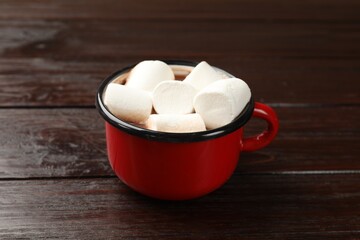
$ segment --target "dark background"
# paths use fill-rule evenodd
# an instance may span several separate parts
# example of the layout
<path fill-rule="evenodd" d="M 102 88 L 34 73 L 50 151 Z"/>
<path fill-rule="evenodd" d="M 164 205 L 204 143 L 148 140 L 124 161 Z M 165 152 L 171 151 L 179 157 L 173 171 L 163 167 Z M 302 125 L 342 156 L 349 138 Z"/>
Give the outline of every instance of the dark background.
<path fill-rule="evenodd" d="M 360 1 L 348 0 L 287 1 L 275 0 L 215 0 L 151 1 L 40 0 L 28 1 L 0 0 L 0 239 L 39 239 L 43 238 L 62 239 L 269 239 L 360 239 L 360 56 Z M 205 60 L 236 75 L 248 83 L 256 100 L 270 104 L 278 113 L 280 120 L 280 132 L 272 144 L 259 152 L 243 154 L 235 174 L 222 188 L 203 198 L 184 202 L 166 202 L 149 199 L 132 191 L 114 176 L 106 156 L 104 125 L 94 106 L 95 92 L 100 81 L 113 71 L 145 59 L 185 59 L 197 61 Z M 258 132 L 265 126 L 263 122 L 253 121 L 246 126 L 247 134 Z"/>

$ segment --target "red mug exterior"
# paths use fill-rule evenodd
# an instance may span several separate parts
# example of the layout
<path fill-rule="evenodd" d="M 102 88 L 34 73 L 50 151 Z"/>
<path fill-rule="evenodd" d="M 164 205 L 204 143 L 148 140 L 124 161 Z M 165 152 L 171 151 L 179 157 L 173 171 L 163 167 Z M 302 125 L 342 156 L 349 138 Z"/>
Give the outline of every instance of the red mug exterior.
<path fill-rule="evenodd" d="M 224 126 L 222 131 L 208 131 L 201 133 L 183 134 L 184 138 L 176 134 L 160 133 L 135 127 L 124 123 L 118 124 L 113 122 L 115 118 L 111 118 L 102 102 L 102 94 L 104 87 L 99 90 L 96 104 L 100 113 L 105 119 L 107 150 L 110 163 L 117 176 L 127 185 L 138 192 L 151 197 L 166 200 L 184 200 L 199 197 L 211 192 L 223 185 L 231 176 L 235 169 L 242 151 L 254 151 L 264 147 L 272 141 L 278 130 L 278 119 L 274 110 L 270 107 L 261 103 L 249 104 L 247 111 L 248 117 L 242 121 L 238 119 L 239 124 L 233 123 Z M 243 126 L 251 116 L 263 119 L 267 122 L 268 128 L 258 135 L 247 138 L 243 137 Z M 104 81 L 109 82 L 110 78 Z"/>

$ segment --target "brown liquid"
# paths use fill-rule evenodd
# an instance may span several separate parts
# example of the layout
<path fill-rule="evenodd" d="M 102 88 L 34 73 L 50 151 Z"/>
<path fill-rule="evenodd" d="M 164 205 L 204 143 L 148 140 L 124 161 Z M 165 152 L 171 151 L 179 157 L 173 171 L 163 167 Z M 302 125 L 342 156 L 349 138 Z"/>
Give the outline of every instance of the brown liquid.
<path fill-rule="evenodd" d="M 175 80 L 177 80 L 181 81 L 185 79 L 187 75 L 188 74 L 184 74 L 180 75 L 182 74 L 178 74 L 176 75 L 175 76 Z"/>

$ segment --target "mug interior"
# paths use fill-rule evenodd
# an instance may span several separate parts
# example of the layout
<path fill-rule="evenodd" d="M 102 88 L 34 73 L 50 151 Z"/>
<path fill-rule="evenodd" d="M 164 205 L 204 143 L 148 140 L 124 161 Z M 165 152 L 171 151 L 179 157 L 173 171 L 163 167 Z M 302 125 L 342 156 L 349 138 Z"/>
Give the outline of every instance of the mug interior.
<path fill-rule="evenodd" d="M 96 101 L 96 107 L 103 118 L 109 123 L 118 129 L 137 136 L 156 141 L 175 142 L 191 142 L 202 141 L 220 137 L 230 133 L 242 127 L 250 119 L 254 109 L 254 101 L 252 96 L 249 101 L 241 113 L 230 123 L 219 128 L 199 132 L 183 133 L 177 133 L 163 132 L 151 130 L 142 127 L 122 120 L 113 115 L 104 104 L 103 100 L 103 96 L 109 83 L 115 82 L 120 84 L 124 84 L 131 70 L 136 64 L 135 64 L 115 72 L 105 79 L 100 85 L 97 92 Z M 199 63 L 197 62 L 178 60 L 161 60 L 170 66 L 174 72 L 175 75 L 188 75 L 194 67 Z M 233 78 L 234 76 L 227 72 L 217 67 L 213 67 L 214 69 L 225 77 L 229 78 Z"/>

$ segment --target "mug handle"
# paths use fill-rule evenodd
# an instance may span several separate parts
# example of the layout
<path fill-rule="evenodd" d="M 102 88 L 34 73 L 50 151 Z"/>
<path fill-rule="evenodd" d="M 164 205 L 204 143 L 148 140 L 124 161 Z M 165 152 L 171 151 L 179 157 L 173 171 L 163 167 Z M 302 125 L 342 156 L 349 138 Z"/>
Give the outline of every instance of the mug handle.
<path fill-rule="evenodd" d="M 244 138 L 242 142 L 242 151 L 244 151 L 249 152 L 258 150 L 266 146 L 273 140 L 276 135 L 278 131 L 279 126 L 279 122 L 277 116 L 275 112 L 272 108 L 267 105 L 257 102 L 255 102 L 255 107 L 252 116 L 253 117 L 264 119 L 267 122 L 268 126 L 266 130 L 265 130 L 261 133 L 254 136 Z"/>

